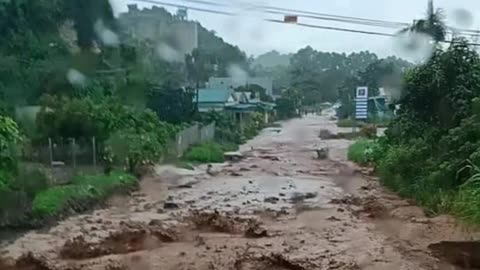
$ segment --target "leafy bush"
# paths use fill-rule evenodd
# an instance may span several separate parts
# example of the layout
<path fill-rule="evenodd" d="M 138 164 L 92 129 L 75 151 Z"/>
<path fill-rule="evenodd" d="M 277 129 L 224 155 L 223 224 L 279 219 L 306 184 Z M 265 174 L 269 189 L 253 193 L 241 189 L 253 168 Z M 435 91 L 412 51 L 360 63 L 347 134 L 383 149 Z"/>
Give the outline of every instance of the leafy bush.
<path fill-rule="evenodd" d="M 113 160 L 117 162 L 126 162 L 130 172 L 134 173 L 140 165 L 154 164 L 154 163 L 159 161 L 165 151 L 165 142 L 160 139 L 157 134 L 152 132 L 144 133 L 138 133 L 132 129 L 128 129 L 126 130 L 121 130 L 114 134 L 106 143 L 107 147 L 113 155 Z"/>
<path fill-rule="evenodd" d="M 130 189 L 136 185 L 136 180 L 133 176 L 120 172 L 114 172 L 109 175 L 85 175 L 76 177 L 71 185 L 52 187 L 37 194 L 32 204 L 32 212 L 35 217 L 41 218 L 57 216 L 70 209 L 82 209 L 82 204 L 87 204 L 96 202 L 103 199 L 117 191 L 126 190 Z"/>
<path fill-rule="evenodd" d="M 263 114 L 256 112 L 255 113 L 251 113 L 249 118 L 246 122 L 243 133 L 244 133 L 244 136 L 248 139 L 250 139 L 256 136 L 261 129 L 265 126 L 264 122 L 264 118 Z"/>
<path fill-rule="evenodd" d="M 39 168 L 32 168 L 26 165 L 22 164 L 21 163 L 18 174 L 14 181 L 11 185 L 11 189 L 15 190 L 19 190 L 25 192 L 29 198 L 33 198 L 37 193 L 48 188 L 50 180 L 46 173 L 45 169 Z"/>
<path fill-rule="evenodd" d="M 18 126 L 12 119 L 8 117 L 0 116 L 0 170 L 5 170 L 8 172 L 15 173 L 17 170 L 18 156 L 17 149 L 18 145 L 21 141 L 21 136 L 19 131 Z"/>
<path fill-rule="evenodd" d="M 361 128 L 360 132 L 362 135 L 363 136 L 369 139 L 373 139 L 377 137 L 377 128 L 376 126 L 371 124 L 367 124 Z"/>
<path fill-rule="evenodd" d="M 361 165 L 365 165 L 370 164 L 378 159 L 378 156 L 382 154 L 383 150 L 384 150 L 378 141 L 372 140 L 363 139 L 356 142 L 349 147 L 347 155 L 349 160 L 353 161 Z"/>
<path fill-rule="evenodd" d="M 98 142 L 103 142 L 119 130 L 132 129 L 139 134 L 153 132 L 157 134 L 159 141 L 163 144 L 175 134 L 178 130 L 175 126 L 159 120 L 158 116 L 152 111 L 147 109 L 141 110 L 131 107 L 123 105 L 118 99 L 114 98 L 105 99 L 100 102 L 94 103 L 90 98 L 75 99 L 61 98 L 49 96 L 44 96 L 42 103 L 43 106 L 38 116 L 37 121 L 39 136 L 36 140 L 46 141 L 49 137 L 54 138 L 74 138 L 78 140 L 89 140 L 93 137 L 96 137 Z"/>
<path fill-rule="evenodd" d="M 185 156 L 185 159 L 191 161 L 207 163 L 213 162 L 215 163 L 219 163 L 224 161 L 224 153 L 222 148 L 220 145 L 213 143 L 206 143 L 196 146 L 195 146 L 188 151 Z"/>
<path fill-rule="evenodd" d="M 242 137 L 238 127 L 233 120 L 228 114 L 212 111 L 210 112 L 204 113 L 200 115 L 200 120 L 202 123 L 209 124 L 215 121 L 215 141 L 224 144 L 242 144 Z"/>

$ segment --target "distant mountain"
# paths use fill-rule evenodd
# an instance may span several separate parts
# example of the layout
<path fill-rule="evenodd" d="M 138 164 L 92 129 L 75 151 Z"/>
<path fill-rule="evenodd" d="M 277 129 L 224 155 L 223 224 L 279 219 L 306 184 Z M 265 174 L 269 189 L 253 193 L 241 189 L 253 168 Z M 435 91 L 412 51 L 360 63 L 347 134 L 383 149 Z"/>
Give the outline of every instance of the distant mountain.
<path fill-rule="evenodd" d="M 279 52 L 275 51 L 270 51 L 255 58 L 252 65 L 253 67 L 258 66 L 262 66 L 266 68 L 269 68 L 279 66 L 286 66 L 290 65 L 290 59 L 292 55 L 293 54 L 280 54 Z"/>

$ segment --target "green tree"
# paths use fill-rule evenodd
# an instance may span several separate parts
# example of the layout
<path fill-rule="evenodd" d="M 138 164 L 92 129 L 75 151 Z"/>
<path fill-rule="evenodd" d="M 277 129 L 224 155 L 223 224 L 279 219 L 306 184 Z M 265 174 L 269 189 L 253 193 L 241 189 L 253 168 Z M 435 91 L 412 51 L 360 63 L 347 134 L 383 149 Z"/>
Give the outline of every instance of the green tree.
<path fill-rule="evenodd" d="M 288 89 L 283 91 L 281 97 L 276 100 L 276 106 L 277 114 L 280 119 L 286 119 L 298 116 L 298 111 L 302 104 L 302 98 L 301 94 L 297 91 L 293 89 Z"/>
<path fill-rule="evenodd" d="M 160 120 L 175 124 L 179 124 L 189 122 L 193 119 L 195 112 L 195 108 L 193 100 L 194 96 L 194 89 L 188 88 L 184 89 L 164 88 L 156 87 L 151 90 L 148 99 L 148 108 L 156 112 Z"/>

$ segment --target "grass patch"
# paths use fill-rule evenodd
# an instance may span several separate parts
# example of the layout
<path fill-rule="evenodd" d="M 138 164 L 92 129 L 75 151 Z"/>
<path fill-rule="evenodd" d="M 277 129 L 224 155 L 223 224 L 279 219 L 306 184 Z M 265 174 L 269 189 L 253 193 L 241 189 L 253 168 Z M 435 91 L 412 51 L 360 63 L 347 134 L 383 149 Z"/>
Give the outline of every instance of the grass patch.
<path fill-rule="evenodd" d="M 113 172 L 109 175 L 100 174 L 98 175 L 83 175 L 75 177 L 73 183 L 69 185 L 52 187 L 38 193 L 35 197 L 32 204 L 32 214 L 38 218 L 45 218 L 58 216 L 71 209 L 76 210 L 80 210 L 84 209 L 86 205 L 90 205 L 106 198 L 110 195 L 118 191 L 128 190 L 132 188 L 136 185 L 137 181 L 134 176 L 121 172 Z"/>
<path fill-rule="evenodd" d="M 209 142 L 211 143 L 206 143 L 192 147 L 185 155 L 185 160 L 193 162 L 210 163 L 220 163 L 224 161 L 224 148 L 220 145 L 215 143 Z"/>
<path fill-rule="evenodd" d="M 361 121 L 355 121 L 357 120 L 346 118 L 348 119 L 341 119 L 337 121 L 337 126 L 340 127 L 344 127 L 346 128 L 355 126 L 358 127 L 362 127 L 366 125 L 366 123 Z"/>
<path fill-rule="evenodd" d="M 379 146 L 377 141 L 373 140 L 362 139 L 357 141 L 349 147 L 347 155 L 348 159 L 352 161 L 361 165 L 367 165 L 374 161 L 375 157 L 376 151 L 378 151 Z"/>
<path fill-rule="evenodd" d="M 380 120 L 370 119 L 370 120 L 366 122 L 362 121 L 358 121 L 353 119 L 346 118 L 348 119 L 341 119 L 337 121 L 337 126 L 340 127 L 346 128 L 355 126 L 356 127 L 361 128 L 369 124 L 373 124 L 374 125 L 378 128 L 387 128 L 390 122 L 389 120 Z"/>
<path fill-rule="evenodd" d="M 455 197 L 452 208 L 452 213 L 460 218 L 469 224 L 473 224 L 478 226 L 480 223 L 480 168 L 474 164 L 470 160 L 469 163 L 464 169 L 469 169 L 472 175 L 459 189 L 457 194 Z"/>

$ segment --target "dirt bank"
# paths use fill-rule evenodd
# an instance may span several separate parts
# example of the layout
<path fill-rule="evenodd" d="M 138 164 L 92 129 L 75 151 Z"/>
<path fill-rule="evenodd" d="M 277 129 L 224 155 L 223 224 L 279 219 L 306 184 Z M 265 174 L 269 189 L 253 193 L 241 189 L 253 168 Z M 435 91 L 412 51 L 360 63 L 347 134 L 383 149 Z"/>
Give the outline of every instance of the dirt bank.
<path fill-rule="evenodd" d="M 69 218 L 46 232 L 30 232 L 1 249 L 0 269 L 42 270 L 79 269 L 95 270 L 212 269 L 258 270 L 275 269 L 462 269 L 452 265 L 475 266 L 475 260 L 468 257 L 462 248 L 445 241 L 456 241 L 478 239 L 478 235 L 458 225 L 449 217 L 427 218 L 421 209 L 383 190 L 372 177 L 360 175 L 360 169 L 345 160 L 346 150 L 350 142 L 345 140 L 320 141 L 319 129 L 328 129 L 335 133 L 338 129 L 328 116 L 312 116 L 283 123 L 281 130 L 269 129 L 241 148 L 247 158 L 237 163 L 215 165 L 208 175 L 205 165 L 191 171 L 162 166 L 156 169 L 157 175 L 142 181 L 140 190 L 131 197 L 118 197 L 110 200 L 110 207 L 88 214 Z M 329 147 L 329 159 L 317 161 L 315 150 L 321 147 Z"/>

